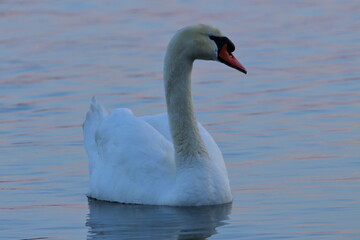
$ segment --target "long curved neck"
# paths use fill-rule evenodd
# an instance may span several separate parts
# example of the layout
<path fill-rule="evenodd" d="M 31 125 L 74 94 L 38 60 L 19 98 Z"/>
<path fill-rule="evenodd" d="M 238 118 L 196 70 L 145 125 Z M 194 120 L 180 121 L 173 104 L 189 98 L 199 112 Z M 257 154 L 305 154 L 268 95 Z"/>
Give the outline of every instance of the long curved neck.
<path fill-rule="evenodd" d="M 165 57 L 164 74 L 167 109 L 171 133 L 175 150 L 175 157 L 177 165 L 189 163 L 197 159 L 201 159 L 208 156 L 205 146 L 200 136 L 193 108 L 191 93 L 191 73 L 194 60 L 183 54 L 168 50 Z"/>

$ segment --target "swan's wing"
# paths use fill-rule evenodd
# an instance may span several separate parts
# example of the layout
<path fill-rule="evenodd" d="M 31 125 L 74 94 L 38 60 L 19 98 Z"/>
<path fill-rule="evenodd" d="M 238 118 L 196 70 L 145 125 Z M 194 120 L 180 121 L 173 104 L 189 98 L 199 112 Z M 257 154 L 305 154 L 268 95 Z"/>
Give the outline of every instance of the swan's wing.
<path fill-rule="evenodd" d="M 83 129 L 84 141 L 85 149 L 87 153 L 89 162 L 89 170 L 91 173 L 94 162 L 95 164 L 99 160 L 97 146 L 95 139 L 95 133 L 99 125 L 108 114 L 108 111 L 99 103 L 95 97 L 93 97 L 90 104 L 90 108 L 88 112 L 87 113 L 86 118 L 83 124 Z"/>
<path fill-rule="evenodd" d="M 223 156 L 217 144 L 211 135 L 205 128 L 202 124 L 198 122 L 199 131 L 201 136 L 203 140 L 209 155 L 211 159 L 213 159 L 215 162 L 224 163 Z"/>
<path fill-rule="evenodd" d="M 161 134 L 154 128 L 146 122 L 134 116 L 129 109 L 117 109 L 101 119 L 93 136 L 96 144 L 96 149 L 87 149 L 88 154 L 98 153 L 95 157 L 89 155 L 89 161 L 93 161 L 91 165 L 90 178 L 90 195 L 98 199 L 130 203 L 155 203 L 157 197 L 163 196 L 164 189 L 168 189 L 168 184 L 173 183 L 175 174 L 174 152 L 172 144 Z M 84 131 L 89 128 L 86 120 L 84 126 Z M 91 148 L 95 145 L 86 144 L 86 148 Z M 84 136 L 90 135 L 84 132 Z"/>
<path fill-rule="evenodd" d="M 168 141 L 172 142 L 172 139 L 169 127 L 168 117 L 166 113 L 164 113 L 155 115 L 144 116 L 140 118 L 145 121 L 153 127 L 165 137 Z"/>

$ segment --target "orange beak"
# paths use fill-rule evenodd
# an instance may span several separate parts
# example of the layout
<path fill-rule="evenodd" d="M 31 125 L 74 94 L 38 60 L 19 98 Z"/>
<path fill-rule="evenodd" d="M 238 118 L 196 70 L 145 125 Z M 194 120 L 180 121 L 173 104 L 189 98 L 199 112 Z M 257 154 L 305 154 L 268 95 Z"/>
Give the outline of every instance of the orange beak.
<path fill-rule="evenodd" d="M 219 61 L 225 64 L 242 72 L 246 74 L 247 72 L 246 68 L 235 58 L 232 53 L 227 51 L 227 44 L 224 44 L 218 55 Z"/>

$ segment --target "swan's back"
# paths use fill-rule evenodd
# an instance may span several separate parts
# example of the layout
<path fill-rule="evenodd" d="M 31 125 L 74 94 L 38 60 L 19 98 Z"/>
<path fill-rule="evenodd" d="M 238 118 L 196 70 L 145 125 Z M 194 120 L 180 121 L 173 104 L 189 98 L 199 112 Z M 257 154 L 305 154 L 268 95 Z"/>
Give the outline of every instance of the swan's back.
<path fill-rule="evenodd" d="M 163 114 L 141 117 L 135 117 L 130 109 L 120 108 L 108 113 L 102 105 L 93 99 L 84 124 L 84 136 L 85 148 L 89 157 L 90 185 L 89 196 L 98 199 L 126 203 L 162 205 L 202 205 L 195 196 L 201 197 L 202 193 L 194 188 L 184 192 L 179 190 L 179 179 L 176 174 L 174 151 L 170 133 L 167 114 Z M 221 152 L 211 136 L 202 125 L 198 123 L 200 133 L 209 152 L 209 156 L 212 161 L 209 166 L 217 171 L 214 178 L 220 184 L 212 183 L 208 186 L 214 189 L 218 185 L 228 184 L 227 175 Z M 188 174 L 193 175 L 181 180 L 182 184 L 193 180 L 196 174 L 200 173 L 199 178 L 203 178 L 203 172 L 197 170 L 195 174 L 189 170 Z"/>
<path fill-rule="evenodd" d="M 104 108 L 94 100 L 88 113 L 84 126 L 85 147 L 89 156 L 90 176 L 90 190 L 89 195 L 94 198 L 111 201 L 130 203 L 158 204 L 159 196 L 165 197 L 164 190 L 169 188 L 169 184 L 174 184 L 175 170 L 173 155 L 173 145 L 149 124 L 133 115 L 129 109 L 117 109 L 108 114 L 100 114 Z"/>

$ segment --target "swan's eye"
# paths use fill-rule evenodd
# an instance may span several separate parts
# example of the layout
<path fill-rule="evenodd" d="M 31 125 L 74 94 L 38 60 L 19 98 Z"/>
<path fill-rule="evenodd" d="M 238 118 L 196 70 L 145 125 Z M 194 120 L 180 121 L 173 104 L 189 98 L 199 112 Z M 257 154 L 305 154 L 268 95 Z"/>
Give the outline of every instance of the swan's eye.
<path fill-rule="evenodd" d="M 213 40 L 215 40 L 216 36 L 210 35 L 209 38 Z"/>
<path fill-rule="evenodd" d="M 211 35 L 208 37 L 216 43 L 219 50 L 226 44 L 227 44 L 227 49 L 229 53 L 235 51 L 235 46 L 230 39 L 224 36 L 215 36 Z"/>

